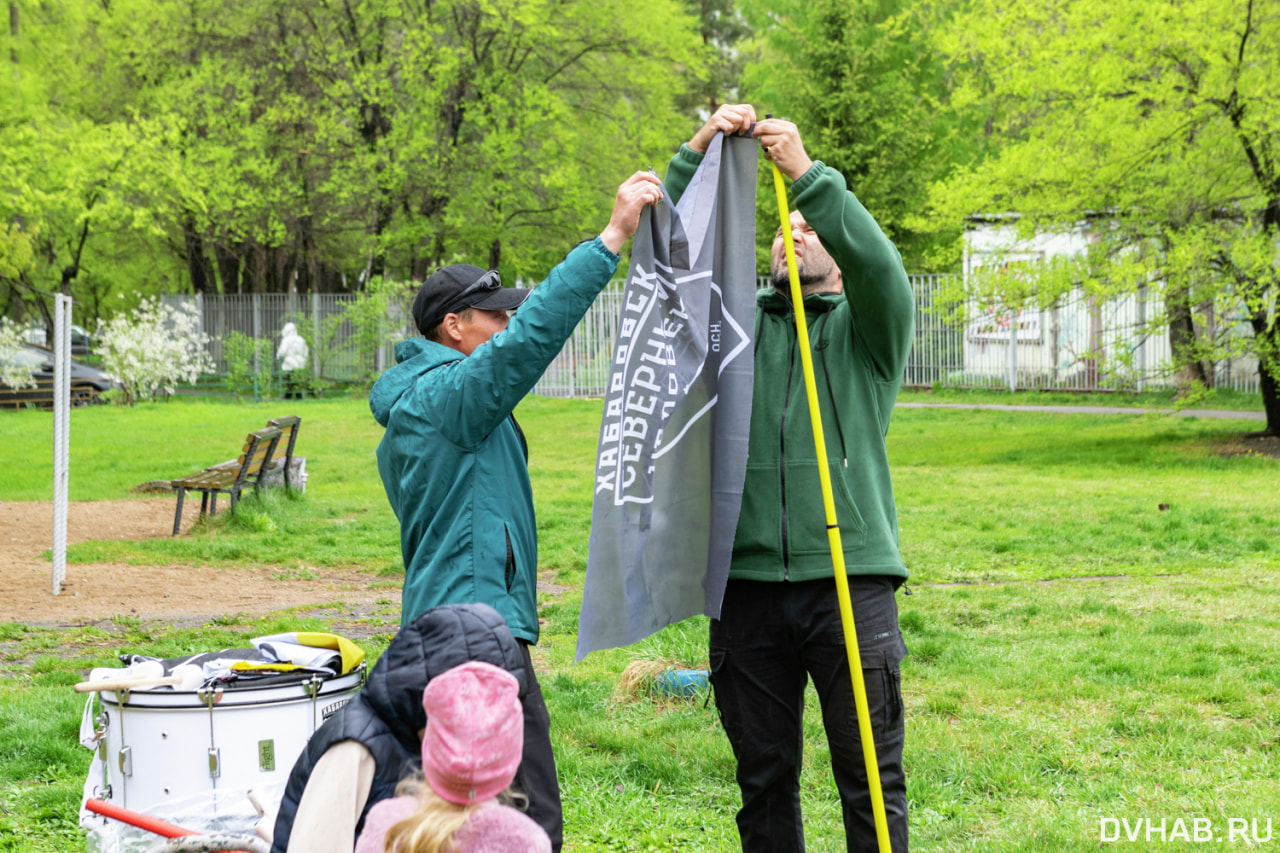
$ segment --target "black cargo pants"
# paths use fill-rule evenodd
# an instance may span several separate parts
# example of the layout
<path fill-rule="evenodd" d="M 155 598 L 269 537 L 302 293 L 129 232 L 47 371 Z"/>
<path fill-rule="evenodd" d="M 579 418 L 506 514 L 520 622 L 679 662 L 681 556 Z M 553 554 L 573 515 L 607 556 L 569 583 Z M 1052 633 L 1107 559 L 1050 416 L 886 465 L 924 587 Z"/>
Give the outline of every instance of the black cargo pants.
<path fill-rule="evenodd" d="M 551 840 L 554 853 L 560 852 L 563 841 L 563 821 L 562 806 L 549 730 L 549 713 L 535 674 L 528 643 L 518 639 L 528 680 L 528 689 L 523 701 L 524 726 L 523 731 L 524 742 L 522 758 L 512 785 L 513 789 L 528 796 L 527 814 L 545 830 Z"/>
<path fill-rule="evenodd" d="M 735 755 L 743 805 L 736 817 L 745 853 L 787 853 L 805 850 L 799 795 L 804 694 L 808 678 L 812 678 L 820 700 L 835 781 L 841 800 L 848 851 L 878 850 L 872 808 L 834 579 L 797 582 L 728 581 L 720 618 L 710 625 L 711 682 L 722 721 Z M 907 651 L 899 629 L 893 577 L 849 577 L 852 606 L 893 853 L 908 853 L 905 775 L 902 766 L 904 723 L 899 666 Z"/>

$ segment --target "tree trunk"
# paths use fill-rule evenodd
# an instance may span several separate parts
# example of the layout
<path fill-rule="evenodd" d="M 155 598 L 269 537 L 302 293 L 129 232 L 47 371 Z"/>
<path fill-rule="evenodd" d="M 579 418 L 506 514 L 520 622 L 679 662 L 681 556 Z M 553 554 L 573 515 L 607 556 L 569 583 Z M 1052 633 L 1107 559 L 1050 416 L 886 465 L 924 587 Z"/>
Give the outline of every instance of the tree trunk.
<path fill-rule="evenodd" d="M 488 268 L 497 270 L 500 266 L 501 254 L 501 238 L 495 238 L 492 243 L 489 251 Z"/>
<path fill-rule="evenodd" d="M 15 83 L 17 83 L 19 59 L 17 46 L 19 33 L 19 9 L 16 0 L 12 0 L 9 4 L 9 32 L 11 40 L 11 46 L 10 55 L 11 63 L 14 67 Z"/>
<path fill-rule="evenodd" d="M 1267 420 L 1267 427 L 1261 434 L 1275 436 L 1280 436 L 1280 385 L 1274 375 L 1266 371 L 1260 365 L 1260 388 Z"/>
<path fill-rule="evenodd" d="M 378 248 L 371 258 L 368 275 L 363 287 L 367 288 L 372 277 L 383 277 L 386 273 L 386 258 L 385 251 L 382 245 L 382 236 L 390 225 L 394 214 L 394 209 L 392 204 L 386 197 L 385 191 L 379 189 L 379 199 L 376 206 L 376 219 L 373 234 L 377 242 Z"/>
<path fill-rule="evenodd" d="M 44 299 L 41 295 L 37 294 L 35 301 L 40 310 L 46 329 L 46 342 L 52 345 L 54 330 L 54 320 Z"/>
<path fill-rule="evenodd" d="M 217 268 L 223 294 L 229 294 L 240 291 L 240 258 L 229 249 L 221 245 L 216 245 L 214 251 Z"/>
<path fill-rule="evenodd" d="M 1280 436 L 1280 322 L 1268 330 L 1265 310 L 1253 313 L 1249 318 L 1255 336 L 1261 394 L 1267 419 L 1267 428 L 1259 434 L 1264 435 Z"/>
<path fill-rule="evenodd" d="M 314 234 L 312 216 L 304 215 L 299 218 L 297 225 L 298 251 L 298 262 L 296 288 L 298 292 L 318 292 L 320 288 L 320 267 Z"/>
<path fill-rule="evenodd" d="M 1217 362 L 1213 356 L 1216 351 L 1217 341 L 1217 326 L 1213 300 L 1200 304 L 1201 315 L 1204 319 L 1203 336 L 1209 343 L 1207 356 L 1202 363 L 1202 369 L 1205 375 L 1205 387 L 1211 389 L 1216 387 L 1217 370 Z"/>
<path fill-rule="evenodd" d="M 1169 321 L 1169 336 L 1178 392 L 1180 394 L 1194 382 L 1206 383 L 1207 378 L 1204 367 L 1196 356 L 1197 338 L 1188 290 L 1180 287 L 1170 287 L 1166 296 Z"/>
<path fill-rule="evenodd" d="M 415 247 L 415 251 L 410 271 L 411 278 L 415 281 L 424 281 L 428 274 L 440 266 L 444 248 L 440 229 L 434 229 L 430 236 L 420 241 Z M 449 198 L 429 192 L 422 201 L 417 212 L 420 219 L 430 222 L 438 218 L 447 205 Z"/>
<path fill-rule="evenodd" d="M 373 276 L 384 276 L 386 263 L 385 250 L 381 244 L 381 237 L 389 226 L 394 213 L 394 205 L 380 179 L 375 181 L 374 212 L 375 218 L 372 224 L 372 233 L 377 249 L 368 262 L 363 288 L 367 288 Z M 376 156 L 379 140 L 386 137 L 391 129 L 391 121 L 380 104 L 366 102 L 362 110 L 361 134 L 371 154 Z M 385 167 L 379 158 L 374 174 L 380 176 Z"/>
<path fill-rule="evenodd" d="M 1087 389 L 1091 391 L 1100 390 L 1100 369 L 1105 353 L 1102 346 L 1102 311 L 1100 299 L 1095 295 L 1090 295 L 1089 300 L 1089 353 L 1087 357 L 1086 384 Z"/>
<path fill-rule="evenodd" d="M 184 214 L 183 225 L 187 265 L 194 292 L 198 294 L 212 293 L 216 290 L 212 265 L 205 250 L 202 236 L 197 231 L 193 217 Z"/>
<path fill-rule="evenodd" d="M 265 249 L 255 241 L 249 245 L 245 257 L 245 261 L 242 268 L 242 279 L 243 283 L 242 292 L 247 293 L 262 293 L 265 266 L 266 268 Z"/>
<path fill-rule="evenodd" d="M 18 76 L 18 5 L 17 0 L 9 0 L 9 38 L 13 38 L 9 43 L 9 60 L 13 65 L 14 78 Z"/>

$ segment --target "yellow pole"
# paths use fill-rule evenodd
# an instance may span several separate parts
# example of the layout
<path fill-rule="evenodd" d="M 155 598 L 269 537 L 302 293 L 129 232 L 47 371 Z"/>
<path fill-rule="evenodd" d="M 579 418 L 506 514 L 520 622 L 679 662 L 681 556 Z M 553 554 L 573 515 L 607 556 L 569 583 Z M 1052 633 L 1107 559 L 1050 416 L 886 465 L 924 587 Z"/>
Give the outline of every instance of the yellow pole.
<path fill-rule="evenodd" d="M 854 693 L 859 728 L 872 803 L 879 853 L 892 853 L 877 760 L 869 716 L 868 702 L 851 606 L 840 532 L 837 521 L 804 309 L 785 188 L 782 176 L 776 164 L 771 164 L 783 235 L 790 282 L 790 290 L 814 438 L 830 548 L 832 554 L 837 593 Z"/>

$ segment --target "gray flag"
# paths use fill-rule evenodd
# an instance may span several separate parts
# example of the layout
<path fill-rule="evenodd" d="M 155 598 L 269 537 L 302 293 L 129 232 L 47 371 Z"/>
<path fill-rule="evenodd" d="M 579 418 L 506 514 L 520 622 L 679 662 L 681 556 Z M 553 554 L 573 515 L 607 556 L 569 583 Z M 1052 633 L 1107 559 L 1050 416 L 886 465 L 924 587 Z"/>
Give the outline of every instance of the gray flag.
<path fill-rule="evenodd" d="M 634 243 L 600 434 L 587 568 L 576 655 L 578 661 L 594 650 L 630 645 L 667 625 L 700 613 L 718 618 L 729 566 L 745 474 L 753 376 L 752 340 L 755 306 L 755 194 L 758 144 L 752 139 L 716 136 L 677 206 L 667 199 L 643 212 Z"/>

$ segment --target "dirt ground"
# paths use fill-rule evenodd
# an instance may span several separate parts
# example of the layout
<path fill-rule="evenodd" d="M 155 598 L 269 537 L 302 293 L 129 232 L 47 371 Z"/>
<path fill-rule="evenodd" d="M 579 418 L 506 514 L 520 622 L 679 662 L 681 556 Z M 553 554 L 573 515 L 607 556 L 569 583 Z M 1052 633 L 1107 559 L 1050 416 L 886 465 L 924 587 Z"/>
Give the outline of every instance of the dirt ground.
<path fill-rule="evenodd" d="M 1248 455 L 1280 459 L 1280 436 L 1262 436 L 1254 434 L 1250 434 L 1233 441 L 1227 442 L 1218 447 L 1219 454 L 1225 456 Z"/>
<path fill-rule="evenodd" d="M 372 610 L 379 599 L 398 601 L 400 592 L 394 588 L 368 589 L 372 576 L 355 571 L 336 571 L 313 567 L 314 579 L 275 579 L 282 572 L 276 567 L 219 569 L 195 566 L 137 566 L 118 563 L 68 564 L 61 593 L 53 595 L 51 562 L 42 554 L 51 548 L 53 516 L 52 503 L 0 501 L 0 620 L 52 626 L 75 626 L 98 623 L 118 615 L 196 625 L 212 618 L 238 614 L 260 615 L 296 606 L 344 603 L 342 618 L 355 618 Z M 88 539 L 118 539 L 139 540 L 171 534 L 176 499 L 166 498 L 70 503 L 68 511 L 68 544 Z M 182 530 L 187 530 L 198 514 L 199 501 L 188 501 L 184 507 Z"/>

